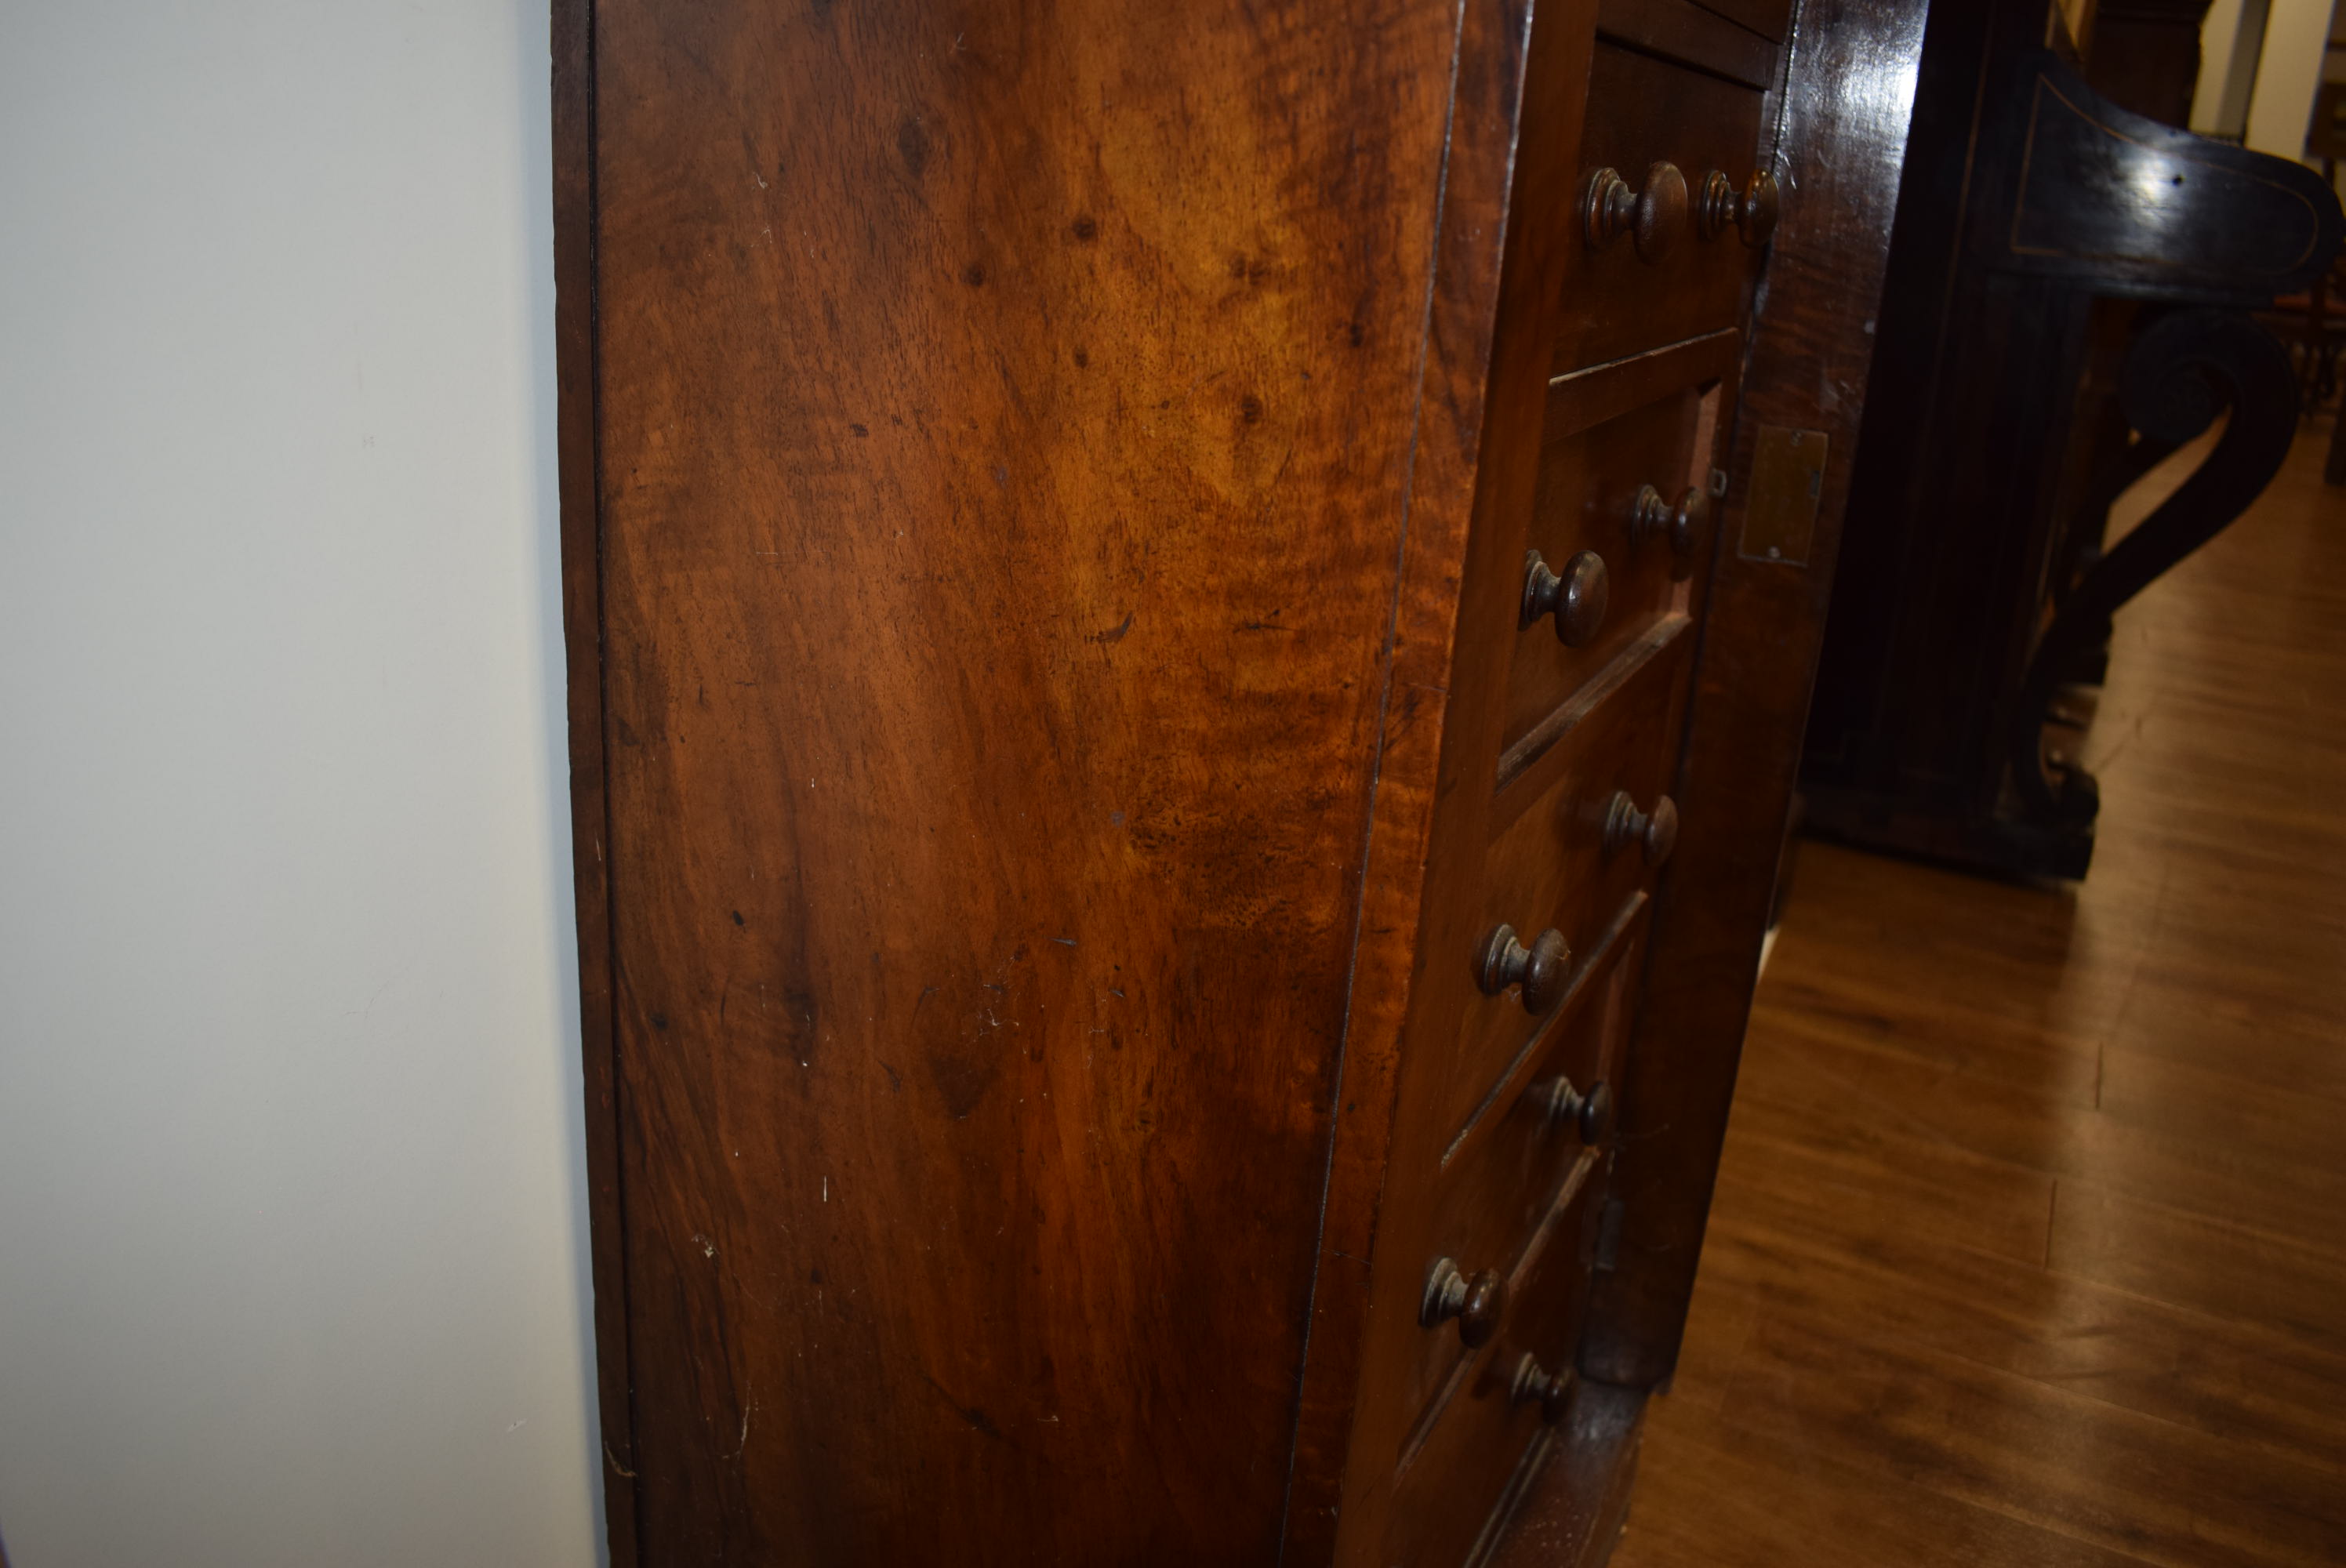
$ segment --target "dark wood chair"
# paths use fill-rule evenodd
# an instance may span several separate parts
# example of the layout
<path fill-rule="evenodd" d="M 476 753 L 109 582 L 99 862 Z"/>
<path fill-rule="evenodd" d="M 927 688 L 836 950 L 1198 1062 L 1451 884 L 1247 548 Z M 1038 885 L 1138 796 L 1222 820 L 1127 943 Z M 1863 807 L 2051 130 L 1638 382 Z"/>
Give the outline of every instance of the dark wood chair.
<path fill-rule="evenodd" d="M 2342 216 L 2330 185 L 2303 165 L 2189 135 L 2109 96 L 2170 111 L 2179 94 L 2139 92 L 2129 73 L 2075 63 L 2044 0 L 1994 0 L 1931 12 L 1841 562 L 1806 743 L 1802 783 L 1811 832 L 2014 876 L 2082 877 L 2089 861 L 2098 796 L 2092 776 L 2076 765 L 2062 705 L 2068 687 L 2097 679 L 2115 614 L 2143 587 L 2237 517 L 2278 470 L 2298 427 L 2299 367 L 2257 315 L 2324 278 L 2339 245 Z M 2125 539 L 2104 548 L 2108 504 L 2152 464 L 2216 424 L 2224 433 L 2193 477 Z"/>

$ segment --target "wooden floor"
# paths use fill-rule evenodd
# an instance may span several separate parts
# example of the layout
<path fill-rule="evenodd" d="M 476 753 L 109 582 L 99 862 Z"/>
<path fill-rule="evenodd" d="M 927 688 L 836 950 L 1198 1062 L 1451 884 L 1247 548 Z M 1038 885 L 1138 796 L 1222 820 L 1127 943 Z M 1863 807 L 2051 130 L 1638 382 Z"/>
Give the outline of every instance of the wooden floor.
<path fill-rule="evenodd" d="M 2346 494 L 2319 484 L 2327 421 L 2310 428 L 2259 508 L 2121 614 L 2111 674 L 2083 754 L 2102 782 L 2104 808 L 2092 875 L 2072 891 L 2028 891 L 1821 846 L 1803 846 L 1782 933 L 1759 994 L 1688 1342 L 1673 1392 L 1652 1404 L 1643 1468 L 1617 1568 L 1742 1564 L 2046 1565 L 2346 1563 Z"/>

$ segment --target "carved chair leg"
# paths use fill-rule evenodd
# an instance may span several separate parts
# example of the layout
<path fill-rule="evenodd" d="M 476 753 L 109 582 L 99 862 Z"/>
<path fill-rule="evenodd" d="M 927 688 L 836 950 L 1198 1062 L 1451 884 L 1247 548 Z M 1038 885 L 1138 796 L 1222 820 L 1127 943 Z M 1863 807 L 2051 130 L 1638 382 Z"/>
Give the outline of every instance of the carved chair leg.
<path fill-rule="evenodd" d="M 2229 410 L 2223 434 L 2207 458 L 2163 504 L 2094 565 L 2063 600 L 2035 650 L 2011 714 L 2008 753 L 2014 789 L 2030 816 L 2046 824 L 2075 826 L 2089 821 L 2099 799 L 2091 777 L 2070 762 L 2045 758 L 2043 733 L 2054 696 L 2098 640 L 2106 640 L 2114 614 L 2151 582 L 2229 525 L 2259 495 L 2284 461 L 2296 430 L 2300 397 L 2298 378 L 2288 348 L 2243 311 L 2189 308 L 2149 320 L 2128 351 L 2119 385 L 2119 402 L 2128 423 L 2146 441 L 2180 444 L 2202 433 Z M 2346 449 L 2333 437 L 2331 457 L 2333 483 L 2346 482 Z"/>

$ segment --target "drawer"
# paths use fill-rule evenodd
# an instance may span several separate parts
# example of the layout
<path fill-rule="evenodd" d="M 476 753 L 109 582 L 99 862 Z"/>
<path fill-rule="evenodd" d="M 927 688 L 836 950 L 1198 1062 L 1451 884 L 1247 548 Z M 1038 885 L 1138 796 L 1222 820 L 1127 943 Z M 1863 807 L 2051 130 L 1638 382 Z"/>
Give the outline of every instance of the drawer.
<path fill-rule="evenodd" d="M 1780 73 L 1782 12 L 1789 9 L 1790 0 L 1718 0 L 1718 4 L 1699 5 L 1694 0 L 1597 0 L 1597 36 L 1764 90 L 1774 85 Z M 1771 6 L 1779 8 L 1776 30 L 1770 31 L 1750 15 Z M 1729 4 L 1747 15 L 1738 18 L 1729 11 Z"/>
<path fill-rule="evenodd" d="M 1497 815 L 1505 821 L 1487 850 L 1474 947 L 1452 960 L 1468 965 L 1478 981 L 1500 984 L 1495 993 L 1472 995 L 1462 1023 L 1455 1055 L 1443 1077 L 1442 1125 L 1460 1129 L 1562 1008 L 1574 1006 L 1620 940 L 1637 900 L 1668 850 L 1677 808 L 1660 806 L 1675 765 L 1692 642 L 1681 619 L 1659 629 L 1675 635 L 1660 646 L 1631 649 L 1616 666 L 1637 660 L 1620 682 L 1605 689 L 1525 783 L 1535 788 L 1528 798 L 1503 793 Z M 1516 980 L 1485 972 L 1484 950 L 1501 925 L 1512 928 L 1518 946 L 1534 958 Z M 1555 932 L 1570 956 L 1541 974 L 1535 968 L 1544 932 Z M 1647 821 L 1611 819 L 1615 795 L 1623 793 Z"/>
<path fill-rule="evenodd" d="M 1636 999 L 1635 987 L 1643 955 L 1647 916 L 1642 901 L 1621 935 L 1597 958 L 1590 979 L 1553 1021 L 1530 1057 L 1498 1085 L 1489 1103 L 1445 1152 L 1433 1183 L 1434 1213 L 1423 1262 L 1430 1277 L 1437 1259 L 1449 1258 L 1461 1278 L 1510 1278 L 1519 1268 L 1544 1218 L 1592 1176 L 1606 1144 L 1609 1108 Z M 1423 1329 L 1403 1402 L 1423 1425 L 1468 1350 L 1454 1322 Z"/>
<path fill-rule="evenodd" d="M 1454 1388 L 1402 1461 L 1381 1563 L 1412 1568 L 1458 1568 L 1468 1561 L 1544 1424 L 1543 1403 L 1536 1391 L 1540 1376 L 1569 1375 L 1579 1338 L 1602 1204 L 1602 1167 L 1549 1215 L 1525 1262 L 1500 1329 L 1470 1364 L 1462 1369 Z"/>
<path fill-rule="evenodd" d="M 1594 49 L 1580 175 L 1565 216 L 1579 241 L 1563 247 L 1561 314 L 1553 363 L 1556 374 L 1609 361 L 1738 324 L 1748 284 L 1762 252 L 1736 225 L 1706 223 L 1705 181 L 1714 171 L 1738 197 L 1758 171 L 1764 95 L 1753 87 L 1601 39 Z M 1651 200 L 1656 244 L 1627 229 L 1596 243 L 1586 234 L 1590 188 L 1599 169 L 1612 168 L 1635 197 L 1647 199 L 1651 166 L 1666 163 L 1677 170 L 1685 190 L 1682 203 Z"/>
<path fill-rule="evenodd" d="M 1771 40 L 1781 41 L 1790 30 L 1791 0 L 1696 0 L 1706 9 L 1733 20 Z"/>
<path fill-rule="evenodd" d="M 1721 380 L 1679 386 L 1593 426 L 1550 434 L 1543 448 L 1525 560 L 1525 600 L 1511 667 L 1504 744 L 1511 748 L 1533 731 L 1576 690 L 1666 616 L 1688 613 L 1692 574 L 1711 545 L 1710 473 L 1723 392 Z"/>

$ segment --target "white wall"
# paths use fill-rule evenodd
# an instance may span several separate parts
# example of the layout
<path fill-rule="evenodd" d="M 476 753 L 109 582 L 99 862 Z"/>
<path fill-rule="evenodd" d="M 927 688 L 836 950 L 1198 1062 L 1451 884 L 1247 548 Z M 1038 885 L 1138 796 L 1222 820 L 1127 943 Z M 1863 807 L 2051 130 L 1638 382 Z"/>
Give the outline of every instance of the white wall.
<path fill-rule="evenodd" d="M 2247 118 L 2245 142 L 2250 148 L 2293 159 L 2303 159 L 2314 100 L 2322 76 L 2334 0 L 2271 0 Z"/>
<path fill-rule="evenodd" d="M 544 0 L 0 0 L 0 1528 L 16 1568 L 591 1563 L 598 1543 L 556 589 L 549 193 Z"/>

